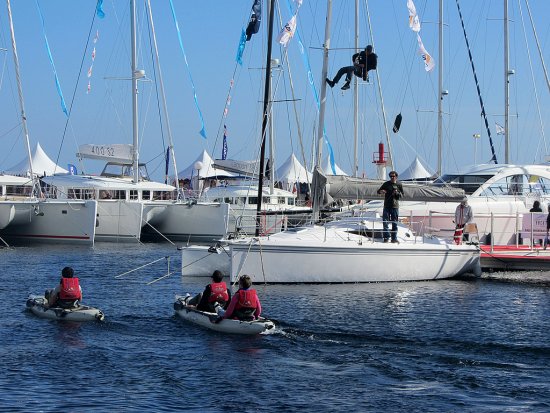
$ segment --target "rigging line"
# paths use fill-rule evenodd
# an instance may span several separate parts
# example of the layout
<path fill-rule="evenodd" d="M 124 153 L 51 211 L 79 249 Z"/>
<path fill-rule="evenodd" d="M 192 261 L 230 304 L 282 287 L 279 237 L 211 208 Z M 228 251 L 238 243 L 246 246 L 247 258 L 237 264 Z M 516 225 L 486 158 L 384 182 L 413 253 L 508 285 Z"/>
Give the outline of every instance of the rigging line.
<path fill-rule="evenodd" d="M 123 276 L 131 273 L 149 266 L 160 261 L 169 258 L 166 256 L 160 258 L 133 269 L 117 275 L 113 278 L 119 278 Z"/>
<path fill-rule="evenodd" d="M 520 0 L 518 0 L 519 11 L 521 17 L 522 25 L 526 46 L 526 50 L 528 57 L 529 62 L 529 66 L 533 83 L 533 89 L 537 105 L 536 106 L 540 124 L 543 143 L 544 145 L 545 153 L 548 153 L 548 145 L 547 147 L 544 131 L 544 126 L 541 113 L 539 97 L 536 85 L 531 57 L 530 50 L 527 40 L 527 35 L 523 13 Z M 539 142 L 536 153 L 535 154 L 539 152 L 540 144 L 540 139 Z M 535 157 L 532 161 L 535 162 Z"/>
<path fill-rule="evenodd" d="M 70 121 L 70 113 L 71 115 L 76 95 L 81 77 L 87 50 L 91 39 L 92 31 L 96 16 L 96 9 L 94 6 L 93 17 L 90 26 L 86 43 L 85 47 L 83 51 L 82 57 L 78 74 L 77 81 L 74 88 L 70 104 L 69 105 L 69 114 L 66 119 L 61 141 L 59 147 L 56 159 L 56 166 L 58 165 L 61 152 L 69 125 Z"/>
<path fill-rule="evenodd" d="M 531 10 L 529 4 L 529 0 L 525 0 L 533 32 L 540 58 L 547 85 L 550 93 L 550 83 L 544 59 L 536 31 L 534 22 L 532 17 Z"/>
<path fill-rule="evenodd" d="M 484 105 L 476 72 L 468 39 L 465 28 L 464 22 L 459 4 L 459 0 L 456 0 L 457 7 L 463 31 L 464 37 L 466 44 L 471 65 L 472 70 L 477 90 L 481 108 L 481 114 L 484 119 L 489 139 L 492 155 L 490 162 L 498 163 L 495 151 L 491 134 L 485 110 Z"/>

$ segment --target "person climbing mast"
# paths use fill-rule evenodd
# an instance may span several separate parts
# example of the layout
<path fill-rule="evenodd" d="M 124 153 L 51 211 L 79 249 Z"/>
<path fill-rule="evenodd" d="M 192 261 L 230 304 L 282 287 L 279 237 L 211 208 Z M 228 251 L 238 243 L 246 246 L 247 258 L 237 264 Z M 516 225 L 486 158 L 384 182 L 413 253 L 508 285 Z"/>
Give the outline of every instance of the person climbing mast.
<path fill-rule="evenodd" d="M 336 75 L 333 79 L 326 78 L 326 82 L 331 88 L 338 83 L 341 78 L 345 73 L 346 77 L 346 81 L 341 89 L 345 90 L 349 89 L 352 76 L 354 74 L 366 81 L 368 81 L 368 71 L 377 69 L 377 56 L 373 51 L 372 45 L 367 45 L 364 51 L 357 53 L 352 56 L 353 65 L 340 68 Z"/>

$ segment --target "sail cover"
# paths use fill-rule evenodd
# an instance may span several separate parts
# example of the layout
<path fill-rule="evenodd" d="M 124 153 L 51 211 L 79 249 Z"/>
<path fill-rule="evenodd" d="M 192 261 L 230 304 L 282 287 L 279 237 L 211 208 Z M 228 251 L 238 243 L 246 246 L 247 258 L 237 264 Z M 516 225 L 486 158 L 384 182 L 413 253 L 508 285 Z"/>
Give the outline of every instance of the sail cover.
<path fill-rule="evenodd" d="M 313 182 L 317 189 L 316 193 L 319 194 L 319 199 L 322 200 L 321 205 L 326 205 L 332 203 L 334 199 L 353 200 L 364 200 L 383 199 L 383 195 L 376 193 L 384 181 L 343 176 L 325 175 L 320 168 L 316 168 L 314 172 L 314 177 Z M 404 194 L 402 201 L 419 201 L 460 202 L 465 196 L 463 189 L 438 186 L 427 184 L 407 182 L 402 182 Z"/>

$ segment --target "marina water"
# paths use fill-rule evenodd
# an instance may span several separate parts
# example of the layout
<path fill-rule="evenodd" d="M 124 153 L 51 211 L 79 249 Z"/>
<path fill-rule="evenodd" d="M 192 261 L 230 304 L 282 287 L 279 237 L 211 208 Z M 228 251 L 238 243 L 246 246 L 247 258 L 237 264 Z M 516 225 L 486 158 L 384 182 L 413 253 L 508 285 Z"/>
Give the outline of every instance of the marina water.
<path fill-rule="evenodd" d="M 174 294 L 200 292 L 208 280 L 195 278 L 182 279 L 179 274 L 180 258 L 175 246 L 154 244 L 131 245 L 97 244 L 95 248 L 39 247 L 0 250 L 3 271 L 2 294 L 0 412 L 101 412 L 110 411 L 274 412 L 289 411 L 416 412 L 549 412 L 550 404 L 550 273 L 531 273 L 530 282 L 524 282 L 525 273 L 486 274 L 482 279 L 350 285 L 256 285 L 266 316 L 279 321 L 276 333 L 253 337 L 225 335 L 193 326 L 175 317 L 173 308 Z M 25 302 L 29 293 L 40 294 L 57 284 L 62 267 L 73 266 L 83 285 L 84 302 L 104 310 L 106 322 L 74 324 L 42 320 L 25 311 Z M 146 284 L 166 273 L 166 260 L 116 279 L 117 275 L 164 256 L 170 256 L 173 275 L 150 285 Z"/>

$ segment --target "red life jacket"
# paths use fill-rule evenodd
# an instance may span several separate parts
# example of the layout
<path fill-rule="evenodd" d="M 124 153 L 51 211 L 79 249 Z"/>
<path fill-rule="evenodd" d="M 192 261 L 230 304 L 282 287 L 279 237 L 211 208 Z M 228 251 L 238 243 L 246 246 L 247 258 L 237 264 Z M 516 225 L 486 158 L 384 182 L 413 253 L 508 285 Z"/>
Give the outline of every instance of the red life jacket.
<path fill-rule="evenodd" d="M 256 290 L 251 289 L 245 290 L 239 289 L 237 293 L 239 297 L 234 310 L 245 309 L 256 309 L 257 295 Z"/>
<path fill-rule="evenodd" d="M 79 278 L 61 278 L 61 288 L 58 296 L 60 300 L 81 300 L 81 294 L 79 282 Z"/>
<path fill-rule="evenodd" d="M 210 296 L 208 300 L 209 303 L 220 302 L 226 302 L 229 300 L 229 296 L 227 291 L 227 287 L 225 282 L 221 282 L 217 283 L 212 283 L 210 284 L 211 292 Z"/>

